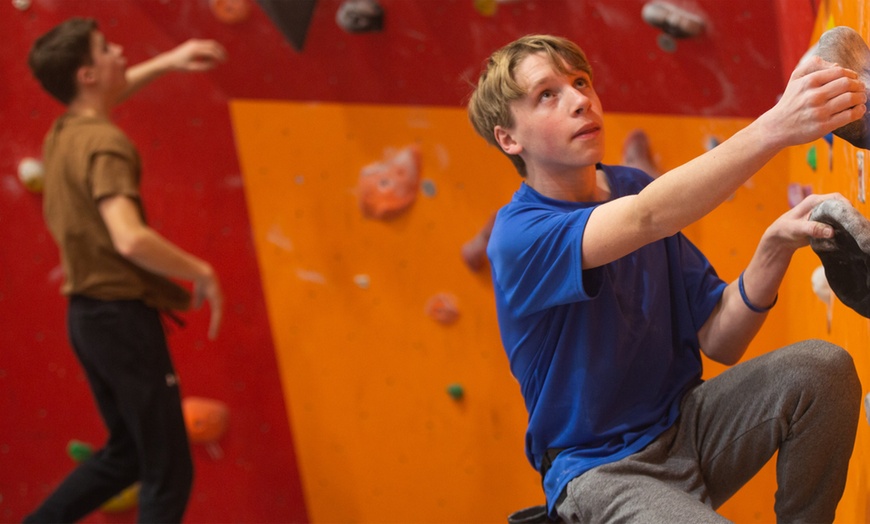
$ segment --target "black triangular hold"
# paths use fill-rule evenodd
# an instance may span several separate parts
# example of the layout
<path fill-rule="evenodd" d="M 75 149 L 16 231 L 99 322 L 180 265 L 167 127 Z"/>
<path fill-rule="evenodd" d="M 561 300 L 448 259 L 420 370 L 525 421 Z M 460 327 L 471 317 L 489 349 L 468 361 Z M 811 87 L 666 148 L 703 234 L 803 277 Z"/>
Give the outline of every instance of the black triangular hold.
<path fill-rule="evenodd" d="M 283 34 L 296 51 L 302 51 L 315 6 L 317 0 L 257 0 L 263 10 Z"/>

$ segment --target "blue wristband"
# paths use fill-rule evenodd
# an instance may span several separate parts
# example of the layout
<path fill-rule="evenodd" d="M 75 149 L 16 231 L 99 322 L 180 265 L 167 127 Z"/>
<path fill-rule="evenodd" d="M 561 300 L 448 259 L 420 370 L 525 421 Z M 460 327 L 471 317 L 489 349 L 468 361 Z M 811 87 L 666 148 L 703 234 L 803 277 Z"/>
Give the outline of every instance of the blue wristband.
<path fill-rule="evenodd" d="M 756 313 L 764 313 L 768 311 L 773 308 L 776 304 L 778 299 L 778 292 L 775 297 L 773 303 L 769 306 L 765 308 L 760 308 L 756 306 L 750 302 L 745 291 L 744 284 L 744 275 L 742 271 L 738 280 L 738 286 L 741 297 L 745 305 L 752 311 Z"/>

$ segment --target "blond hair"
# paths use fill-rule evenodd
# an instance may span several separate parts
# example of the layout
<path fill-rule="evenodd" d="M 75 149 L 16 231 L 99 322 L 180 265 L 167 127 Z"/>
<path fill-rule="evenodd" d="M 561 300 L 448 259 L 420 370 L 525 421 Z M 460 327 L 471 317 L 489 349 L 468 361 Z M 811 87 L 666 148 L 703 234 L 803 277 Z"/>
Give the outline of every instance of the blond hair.
<path fill-rule="evenodd" d="M 499 148 L 512 162 L 521 176 L 526 177 L 525 162 L 517 155 L 511 155 L 503 151 L 495 139 L 494 130 L 496 126 L 511 128 L 514 124 L 509 105 L 514 101 L 523 97 L 526 93 L 516 80 L 515 71 L 520 62 L 531 54 L 542 53 L 546 55 L 555 69 L 564 74 L 579 71 L 585 72 L 592 78 L 591 67 L 582 49 L 574 43 L 564 38 L 550 35 L 527 35 L 510 43 L 493 53 L 486 62 L 468 103 L 468 113 L 470 121 L 477 133 L 489 143 Z"/>

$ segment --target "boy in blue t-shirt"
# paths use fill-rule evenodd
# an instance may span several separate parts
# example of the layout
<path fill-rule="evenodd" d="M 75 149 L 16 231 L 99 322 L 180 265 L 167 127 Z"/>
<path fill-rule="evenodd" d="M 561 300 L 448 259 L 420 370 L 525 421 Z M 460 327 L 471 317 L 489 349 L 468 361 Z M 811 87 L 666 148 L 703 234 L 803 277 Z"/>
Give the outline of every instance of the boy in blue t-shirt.
<path fill-rule="evenodd" d="M 533 34 L 509 44 L 491 55 L 468 104 L 470 119 L 478 133 L 508 156 L 525 180 L 510 202 L 498 212 L 488 246 L 502 340 L 529 414 L 525 453 L 542 474 L 550 517 L 568 521 L 723 522 L 716 511 L 778 451 L 775 511 L 780 521 L 832 521 L 843 490 L 857 424 L 861 389 L 851 356 L 840 348 L 819 340 L 798 343 L 737 365 L 712 380 L 702 381 L 701 351 L 713 360 L 731 366 L 739 361 L 776 301 L 778 289 L 794 252 L 814 238 L 832 237 L 830 226 L 807 220 L 811 210 L 822 201 L 842 195 L 812 195 L 776 220 L 765 232 L 752 259 L 736 281 L 726 284 L 680 230 L 710 212 L 783 148 L 815 140 L 865 114 L 865 87 L 854 72 L 814 58 L 797 67 L 777 105 L 713 150 L 655 179 L 634 168 L 603 165 L 604 143 L 603 110 L 592 84 L 592 71 L 580 47 L 565 38 Z"/>

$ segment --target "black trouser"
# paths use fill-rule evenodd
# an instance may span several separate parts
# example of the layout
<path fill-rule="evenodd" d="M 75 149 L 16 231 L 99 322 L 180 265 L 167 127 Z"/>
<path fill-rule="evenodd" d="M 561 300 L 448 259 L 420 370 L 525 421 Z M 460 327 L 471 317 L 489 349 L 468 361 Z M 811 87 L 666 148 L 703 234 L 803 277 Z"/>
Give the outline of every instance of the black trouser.
<path fill-rule="evenodd" d="M 108 442 L 102 448 L 75 469 L 25 522 L 73 522 L 80 519 L 135 482 L 139 480 L 139 522 L 180 523 L 188 500 L 193 479 L 193 468 L 181 406 L 178 383 L 168 350 L 159 312 L 138 301 L 101 301 L 74 295 L 69 301 L 68 326 L 70 341 L 87 377 L 100 412 L 109 432 Z"/>

